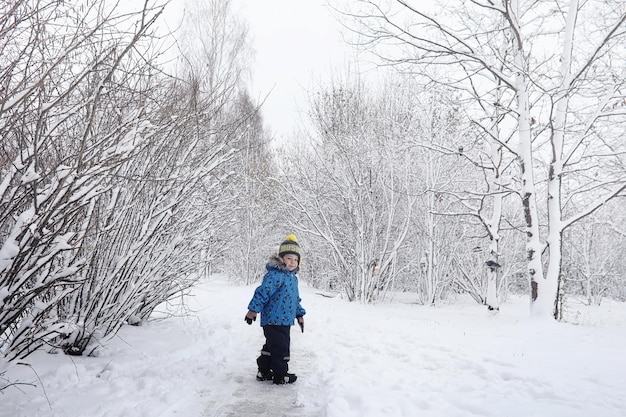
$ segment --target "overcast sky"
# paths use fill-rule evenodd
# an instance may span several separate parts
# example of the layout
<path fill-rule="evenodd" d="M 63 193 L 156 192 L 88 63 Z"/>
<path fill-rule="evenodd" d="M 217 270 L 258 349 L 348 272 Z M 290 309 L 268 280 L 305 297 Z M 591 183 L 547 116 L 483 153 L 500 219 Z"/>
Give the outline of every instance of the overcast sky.
<path fill-rule="evenodd" d="M 250 89 L 253 98 L 258 102 L 264 101 L 262 111 L 266 127 L 272 131 L 278 142 L 284 143 L 300 123 L 300 110 L 307 108 L 307 91 L 315 87 L 314 80 L 329 80 L 330 74 L 345 66 L 345 62 L 353 60 L 354 52 L 352 48 L 344 43 L 341 35 L 342 27 L 335 19 L 326 4 L 328 0 L 231 0 L 231 11 L 248 25 L 249 34 L 255 54 Z M 177 27 L 183 16 L 186 4 L 190 0 L 170 0 L 166 16 L 170 30 Z M 335 3 L 342 0 L 331 0 Z"/>
<path fill-rule="evenodd" d="M 312 88 L 314 80 L 328 79 L 330 73 L 343 65 L 351 53 L 351 49 L 342 42 L 341 27 L 332 16 L 330 10 L 325 6 L 326 0 L 233 0 L 234 11 L 240 14 L 248 23 L 256 55 L 253 74 L 252 94 L 259 100 L 270 94 L 263 106 L 263 113 L 266 124 L 281 142 L 289 135 L 298 123 L 299 114 L 298 110 L 306 107 L 306 90 Z"/>

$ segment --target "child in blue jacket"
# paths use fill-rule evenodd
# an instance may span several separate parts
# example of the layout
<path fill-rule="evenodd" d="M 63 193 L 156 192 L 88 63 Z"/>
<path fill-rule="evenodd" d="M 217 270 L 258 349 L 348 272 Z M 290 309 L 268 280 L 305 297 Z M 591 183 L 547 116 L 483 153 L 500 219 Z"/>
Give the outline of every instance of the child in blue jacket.
<path fill-rule="evenodd" d="M 266 339 L 261 351 L 261 355 L 257 359 L 258 371 L 256 379 L 260 381 L 272 380 L 274 384 L 294 383 L 298 377 L 294 374 L 288 372 L 288 362 L 290 358 L 290 329 L 296 319 L 304 332 L 304 316 L 306 312 L 300 303 L 297 273 L 300 263 L 300 249 L 295 235 L 289 234 L 280 246 L 278 255 L 273 255 L 266 265 L 266 272 L 261 285 L 257 287 L 249 304 L 245 320 L 249 324 L 256 320 L 257 313 L 261 314 L 260 322 Z"/>

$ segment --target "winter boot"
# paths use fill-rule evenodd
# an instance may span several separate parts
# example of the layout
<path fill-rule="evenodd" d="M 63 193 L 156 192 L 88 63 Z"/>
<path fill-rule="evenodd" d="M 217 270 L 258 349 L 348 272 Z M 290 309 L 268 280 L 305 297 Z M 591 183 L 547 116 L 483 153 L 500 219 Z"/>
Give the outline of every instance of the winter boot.
<path fill-rule="evenodd" d="M 262 381 L 273 380 L 274 375 L 272 371 L 270 370 L 266 372 L 260 370 L 257 372 L 256 379 L 258 381 Z"/>
<path fill-rule="evenodd" d="M 288 373 L 286 375 L 282 376 L 278 375 L 274 375 L 273 378 L 273 384 L 279 385 L 284 384 L 290 384 L 294 383 L 297 379 L 297 375 Z"/>

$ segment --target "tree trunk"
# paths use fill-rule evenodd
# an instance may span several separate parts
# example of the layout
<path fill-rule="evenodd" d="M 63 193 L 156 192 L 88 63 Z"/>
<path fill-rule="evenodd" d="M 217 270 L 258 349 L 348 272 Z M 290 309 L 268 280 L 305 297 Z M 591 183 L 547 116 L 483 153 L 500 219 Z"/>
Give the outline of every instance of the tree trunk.
<path fill-rule="evenodd" d="M 545 280 L 543 274 L 543 266 L 541 260 L 543 246 L 540 240 L 539 229 L 539 218 L 536 205 L 536 193 L 534 176 L 532 142 L 530 119 L 529 102 L 527 87 L 528 80 L 524 71 L 523 48 L 519 47 L 516 59 L 519 71 L 516 75 L 516 92 L 518 108 L 519 161 L 521 171 L 522 187 L 521 192 L 525 223 L 527 274 L 530 286 L 531 306 L 531 314 L 537 316 L 552 314 L 550 305 L 549 294 L 544 291 Z"/>

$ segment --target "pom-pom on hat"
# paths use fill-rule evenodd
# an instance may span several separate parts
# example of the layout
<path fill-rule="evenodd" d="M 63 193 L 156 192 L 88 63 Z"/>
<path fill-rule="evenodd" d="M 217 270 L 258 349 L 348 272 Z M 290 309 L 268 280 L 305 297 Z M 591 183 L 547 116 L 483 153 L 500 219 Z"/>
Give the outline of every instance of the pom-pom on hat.
<path fill-rule="evenodd" d="M 289 234 L 281 244 L 279 248 L 278 256 L 282 257 L 288 254 L 294 254 L 298 256 L 298 266 L 300 263 L 301 257 L 299 244 L 298 244 L 296 236 L 293 234 Z"/>

